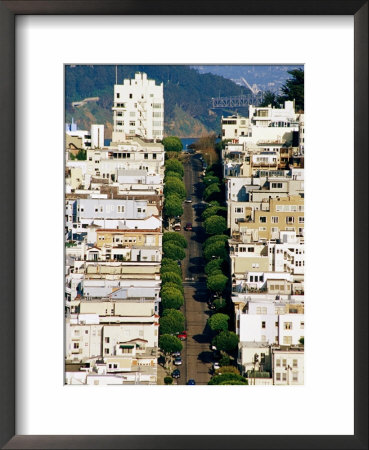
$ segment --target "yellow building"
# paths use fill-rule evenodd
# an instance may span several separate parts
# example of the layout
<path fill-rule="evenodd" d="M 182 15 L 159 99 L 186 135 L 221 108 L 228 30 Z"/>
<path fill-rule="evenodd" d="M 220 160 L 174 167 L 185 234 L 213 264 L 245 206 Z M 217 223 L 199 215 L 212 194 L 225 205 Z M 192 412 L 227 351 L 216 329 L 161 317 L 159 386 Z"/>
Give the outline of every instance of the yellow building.
<path fill-rule="evenodd" d="M 162 234 L 160 229 L 152 230 L 127 230 L 105 229 L 98 229 L 96 232 L 97 236 L 96 241 L 96 247 L 101 248 L 104 246 L 120 247 L 118 246 L 131 247 L 133 246 L 138 247 L 160 247 L 162 243 Z"/>
<path fill-rule="evenodd" d="M 269 198 L 269 210 L 254 210 L 254 220 L 251 220 L 246 217 L 246 222 L 241 222 L 239 228 L 240 233 L 247 234 L 253 231 L 254 240 L 266 240 L 278 238 L 280 231 L 295 231 L 297 236 L 304 236 L 304 200 L 303 196 L 297 195 L 274 198 Z"/>

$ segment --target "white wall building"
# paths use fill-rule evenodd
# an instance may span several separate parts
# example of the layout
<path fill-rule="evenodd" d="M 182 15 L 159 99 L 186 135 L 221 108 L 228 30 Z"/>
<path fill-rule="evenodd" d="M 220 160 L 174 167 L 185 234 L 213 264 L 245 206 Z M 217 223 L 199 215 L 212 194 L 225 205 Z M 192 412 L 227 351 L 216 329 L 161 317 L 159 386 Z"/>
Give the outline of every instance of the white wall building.
<path fill-rule="evenodd" d="M 142 138 L 151 140 L 155 139 L 162 140 L 164 128 L 164 106 L 163 83 L 157 85 L 155 80 L 149 80 L 146 73 L 137 72 L 134 79 L 124 79 L 122 84 L 114 84 L 113 127 L 112 142 L 120 142 L 125 140 L 126 136 L 141 136 Z"/>

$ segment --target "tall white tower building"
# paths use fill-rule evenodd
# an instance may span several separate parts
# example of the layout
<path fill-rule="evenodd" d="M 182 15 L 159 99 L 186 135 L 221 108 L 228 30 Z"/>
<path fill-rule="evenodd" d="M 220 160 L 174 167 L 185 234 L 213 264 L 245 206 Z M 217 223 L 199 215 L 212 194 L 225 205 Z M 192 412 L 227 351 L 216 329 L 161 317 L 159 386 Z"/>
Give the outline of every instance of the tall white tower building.
<path fill-rule="evenodd" d="M 124 79 L 123 84 L 114 84 L 113 125 L 112 142 L 122 142 L 128 137 L 137 135 L 145 139 L 151 140 L 156 139 L 160 140 L 163 139 L 164 122 L 164 109 L 163 82 L 158 86 L 154 80 L 149 80 L 146 73 L 137 72 L 134 79 Z"/>

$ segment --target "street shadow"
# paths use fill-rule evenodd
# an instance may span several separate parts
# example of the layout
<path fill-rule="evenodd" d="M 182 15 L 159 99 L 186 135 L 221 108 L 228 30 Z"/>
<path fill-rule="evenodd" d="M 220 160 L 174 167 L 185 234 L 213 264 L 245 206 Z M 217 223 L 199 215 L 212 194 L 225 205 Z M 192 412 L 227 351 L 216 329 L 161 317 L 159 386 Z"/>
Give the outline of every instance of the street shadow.
<path fill-rule="evenodd" d="M 192 337 L 192 339 L 199 343 L 210 343 L 210 341 L 209 336 L 202 334 L 197 334 Z"/>

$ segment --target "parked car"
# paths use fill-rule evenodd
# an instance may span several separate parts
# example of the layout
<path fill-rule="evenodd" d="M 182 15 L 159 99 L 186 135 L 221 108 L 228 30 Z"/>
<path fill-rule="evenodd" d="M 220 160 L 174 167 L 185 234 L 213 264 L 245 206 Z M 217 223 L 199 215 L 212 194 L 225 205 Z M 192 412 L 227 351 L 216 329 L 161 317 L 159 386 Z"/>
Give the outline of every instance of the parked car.
<path fill-rule="evenodd" d="M 185 201 L 185 203 L 192 203 L 192 201 L 191 197 L 187 197 Z"/>
<path fill-rule="evenodd" d="M 196 383 L 194 379 L 189 379 L 187 383 L 187 385 L 196 385 Z"/>
<path fill-rule="evenodd" d="M 185 331 L 182 332 L 177 335 L 177 337 L 181 340 L 186 340 L 187 338 L 187 332 Z"/>
<path fill-rule="evenodd" d="M 175 223 L 173 226 L 173 230 L 176 231 L 180 231 L 181 229 L 181 225 L 178 221 L 178 223 Z"/>
<path fill-rule="evenodd" d="M 185 230 L 188 231 L 192 231 L 192 223 L 187 223 L 185 226 Z"/>
<path fill-rule="evenodd" d="M 220 368 L 220 364 L 218 362 L 214 362 L 212 366 L 212 367 L 214 371 Z"/>
<path fill-rule="evenodd" d="M 180 378 L 180 371 L 179 369 L 175 369 L 172 373 L 172 377 L 176 379 Z"/>
<path fill-rule="evenodd" d="M 182 365 L 182 360 L 180 356 L 179 356 L 177 357 L 176 357 L 174 361 L 174 365 Z"/>
<path fill-rule="evenodd" d="M 173 352 L 172 355 L 174 357 L 180 357 L 181 355 L 181 354 L 178 350 L 177 352 Z"/>

